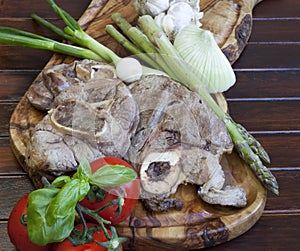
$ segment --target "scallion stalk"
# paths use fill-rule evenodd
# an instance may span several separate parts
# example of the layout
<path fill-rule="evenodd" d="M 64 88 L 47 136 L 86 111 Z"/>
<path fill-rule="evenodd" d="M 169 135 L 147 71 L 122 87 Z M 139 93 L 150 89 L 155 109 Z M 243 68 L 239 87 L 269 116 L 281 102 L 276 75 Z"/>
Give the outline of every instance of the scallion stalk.
<path fill-rule="evenodd" d="M 75 43 L 80 44 L 80 41 L 72 36 L 71 36 L 67 34 L 62 30 L 56 26 L 42 18 L 36 14 L 32 14 L 31 16 L 33 19 L 47 28 L 57 34 L 61 37 L 67 40 Z"/>
<path fill-rule="evenodd" d="M 111 25 L 107 25 L 106 28 L 106 32 L 112 37 L 127 50 L 138 57 L 140 59 L 145 63 L 152 67 L 156 69 L 160 69 L 161 70 L 160 66 L 154 61 L 146 54 L 138 48 L 113 26 Z"/>
<path fill-rule="evenodd" d="M 102 58 L 91 50 L 62 43 L 30 33 L 6 27 L 0 27 L 0 44 L 7 44 L 20 46 L 38 49 L 51 51 L 81 58 L 85 58 L 94 60 L 103 61 Z"/>
<path fill-rule="evenodd" d="M 114 22 L 123 32 L 131 41 L 135 46 L 137 49 L 139 48 L 143 50 L 147 57 L 149 57 L 153 61 L 150 65 L 155 67 L 158 70 L 163 70 L 169 74 L 171 76 L 175 77 L 174 73 L 172 72 L 173 70 L 168 65 L 165 61 L 163 55 L 160 54 L 157 50 L 157 49 L 143 32 L 137 28 L 132 26 L 129 22 L 120 15 L 120 13 L 114 13 L 111 18 Z"/>
<path fill-rule="evenodd" d="M 104 59 L 104 61 L 108 63 L 112 63 L 116 64 L 121 58 L 114 53 L 114 52 L 103 45 L 90 36 L 86 33 L 84 31 L 75 19 L 65 11 L 58 6 L 53 0 L 47 0 L 47 1 L 55 12 L 61 17 L 64 22 L 65 22 L 66 26 L 64 30 L 65 33 L 71 36 L 76 40 L 78 44 L 84 47 L 88 48 L 93 51 Z"/>

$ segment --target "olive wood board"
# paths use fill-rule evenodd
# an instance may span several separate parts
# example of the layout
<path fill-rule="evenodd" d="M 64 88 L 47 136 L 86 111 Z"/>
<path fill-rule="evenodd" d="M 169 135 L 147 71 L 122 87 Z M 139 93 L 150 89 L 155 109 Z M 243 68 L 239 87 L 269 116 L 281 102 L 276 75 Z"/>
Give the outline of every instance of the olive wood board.
<path fill-rule="evenodd" d="M 224 207 L 205 203 L 197 195 L 197 187 L 192 185 L 181 185 L 176 193 L 176 197 L 181 198 L 184 203 L 184 207 L 181 211 L 171 210 L 166 213 L 155 213 L 146 211 L 139 201 L 131 217 L 117 226 L 119 236 L 129 237 L 125 247 L 134 250 L 183 250 L 198 249 L 216 245 L 230 240 L 241 235 L 252 227 L 262 215 L 266 200 L 266 191 L 249 168 L 243 162 L 234 151 L 232 154 L 224 156 L 221 162 L 226 178 L 226 184 L 239 185 L 245 189 L 247 196 L 247 204 L 245 208 Z M 239 57 L 250 35 L 252 26 L 252 11 L 254 7 L 260 0 L 202 0 L 200 5 L 204 15 L 202 28 L 212 30 L 219 45 L 232 64 Z M 133 7 L 133 1 L 101 0 L 93 0 L 79 21 L 83 28 L 96 39 L 112 49 L 121 56 L 129 55 L 105 33 L 105 25 L 111 22 L 110 17 L 112 13 L 119 12 L 131 22 L 136 22 L 137 15 Z M 11 116 L 9 131 L 12 149 L 21 166 L 28 172 L 26 165 L 24 161 L 26 148 L 32 130 L 45 114 L 34 109 L 24 95 Z M 47 67 L 64 62 L 71 62 L 74 58 L 54 54 L 46 66 Z M 222 94 L 217 94 L 216 98 L 222 108 L 226 110 L 227 106 L 226 100 Z M 41 74 L 36 79 L 40 78 Z"/>

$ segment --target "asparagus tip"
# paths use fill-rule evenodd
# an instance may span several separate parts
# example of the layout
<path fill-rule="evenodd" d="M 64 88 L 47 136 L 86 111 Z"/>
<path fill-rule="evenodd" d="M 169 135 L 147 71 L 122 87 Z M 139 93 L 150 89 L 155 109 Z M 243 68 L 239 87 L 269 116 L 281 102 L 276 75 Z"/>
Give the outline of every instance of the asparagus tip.
<path fill-rule="evenodd" d="M 279 186 L 276 179 L 269 170 L 270 177 L 269 175 L 269 179 L 264 180 L 264 182 L 263 182 L 267 190 L 271 191 L 273 193 L 278 196 L 279 196 Z"/>

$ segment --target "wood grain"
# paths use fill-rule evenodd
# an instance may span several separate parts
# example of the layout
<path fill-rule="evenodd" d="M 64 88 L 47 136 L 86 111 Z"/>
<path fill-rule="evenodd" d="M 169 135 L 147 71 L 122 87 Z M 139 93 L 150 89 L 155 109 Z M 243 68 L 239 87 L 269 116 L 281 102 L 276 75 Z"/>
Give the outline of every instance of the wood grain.
<path fill-rule="evenodd" d="M 300 219 L 299 214 L 281 215 L 272 215 L 264 214 L 263 216 L 254 228 L 245 235 L 243 235 L 234 242 L 229 242 L 222 245 L 218 247 L 214 247 L 208 250 L 211 251 L 219 250 L 226 251 L 242 250 L 245 251 L 260 251 L 273 250 L 277 251 L 286 250 L 297 250 L 296 247 L 300 247 L 296 240 L 299 240 L 299 233 L 293 231 L 293 229 L 299 229 Z M 288 236 L 282 235 L 282 232 L 291 234 Z"/>
<path fill-rule="evenodd" d="M 277 212 L 282 214 L 289 213 L 295 213 L 299 215 L 299 211 L 300 203 L 298 197 L 300 186 L 300 169 L 291 170 L 287 175 L 284 168 L 272 170 L 277 179 L 280 185 L 280 200 L 285 202 L 283 203 L 278 203 L 278 198 L 273 195 L 269 195 L 267 204 L 264 211 L 270 214 Z"/>
<path fill-rule="evenodd" d="M 285 1 L 277 0 L 265 0 L 261 3 L 260 4 L 260 8 L 258 8 L 254 10 L 255 16 L 257 18 L 274 19 L 272 18 L 279 19 L 286 19 L 299 18 L 300 1 L 290 0 L 283 0 Z M 296 28 L 295 31 L 297 30 Z"/>
<path fill-rule="evenodd" d="M 235 86 L 237 88 L 233 88 L 225 93 L 227 100 L 255 100 L 259 101 L 263 99 L 273 100 L 278 99 L 285 100 L 294 98 L 300 96 L 300 84 L 299 80 L 300 76 L 300 72 L 297 70 L 282 69 L 282 70 L 279 69 L 272 71 L 265 69 L 260 71 L 236 71 L 237 82 Z"/>
<path fill-rule="evenodd" d="M 10 118 L 13 113 L 15 109 L 16 105 L 15 103 L 2 103 L 1 106 L 2 109 L 0 111 L 0 137 L 8 136 L 9 130 L 9 122 Z"/>
<path fill-rule="evenodd" d="M 223 0 L 225 1 L 205 1 L 201 3 L 205 5 L 201 8 L 205 13 L 204 17 L 201 20 L 204 29 L 207 29 L 214 33 L 215 39 L 231 63 L 233 63 L 238 59 L 246 44 L 250 36 L 252 29 L 252 10 L 256 4 L 257 4 L 263 0 L 234 1 L 236 2 L 229 1 Z"/>
<path fill-rule="evenodd" d="M 2 0 L 0 7 L 1 18 L 23 18 L 30 19 L 30 15 L 35 12 L 44 18 L 50 18 L 57 17 L 57 15 L 53 13 L 50 6 L 48 5 L 47 1 L 42 0 L 28 1 L 22 1 L 22 8 L 18 8 L 20 1 L 18 0 Z M 67 9 L 70 14 L 75 18 L 79 18 L 87 8 L 90 4 L 91 0 L 82 0 L 75 4 L 71 1 L 56 0 L 56 4 L 63 6 L 63 8 Z"/>
<path fill-rule="evenodd" d="M 271 43 L 269 44 L 249 44 L 245 49 L 242 54 L 244 57 L 239 58 L 234 65 L 236 69 L 253 69 L 254 67 L 259 70 L 260 69 L 299 69 L 299 63 L 298 59 L 300 55 L 300 43 L 295 43 L 287 44 L 283 43 L 277 44 Z M 287 58 L 286 55 L 290 55 Z"/>
<path fill-rule="evenodd" d="M 1 138 L 0 141 L 0 155 L 2 160 L 0 164 L 0 171 L 1 175 L 24 175 L 25 173 L 23 169 L 19 166 L 17 160 L 13 154 L 13 153 L 10 147 L 10 142 L 9 140 L 5 138 Z"/>
<path fill-rule="evenodd" d="M 254 134 L 257 139 L 263 144 L 266 149 L 270 154 L 271 162 L 270 167 L 275 168 L 279 168 L 283 167 L 291 170 L 296 169 L 294 170 L 299 170 L 300 164 L 299 166 L 300 160 L 300 149 L 299 144 L 300 140 L 300 136 L 299 132 L 278 131 L 280 132 L 270 132 L 267 134 L 260 134 L 256 135 Z M 289 155 L 289 158 L 285 157 Z"/>
<path fill-rule="evenodd" d="M 246 103 L 242 101 L 237 101 L 229 103 L 229 110 L 233 115 L 235 120 L 239 121 L 250 131 L 277 131 L 281 130 L 288 131 L 300 131 L 300 126 L 298 122 L 300 118 L 299 108 L 300 102 L 299 100 L 274 100 L 273 102 L 269 102 L 269 100 L 261 101 L 250 101 Z M 258 108 L 263 106 L 268 109 L 268 114 Z M 264 128 L 261 127 L 262 123 L 264 124 Z M 238 106 L 241 110 L 236 109 Z"/>
<path fill-rule="evenodd" d="M 25 93 L 33 81 L 36 77 L 38 75 L 39 71 L 25 71 L 19 72 L 9 71 L 8 70 L 0 72 L 0 77 L 3 81 L 0 82 L 0 100 L 2 100 L 6 102 L 19 102 L 21 98 Z"/>
<path fill-rule="evenodd" d="M 265 19 L 261 20 L 257 19 L 253 24 L 252 34 L 249 40 L 250 43 L 260 42 L 271 43 L 287 43 L 298 42 L 300 39 L 300 33 L 296 31 L 292 27 L 300 27 L 300 19 L 286 19 L 288 20 L 275 19 L 270 21 Z M 274 28 L 276 28 L 276 32 L 272 32 Z M 253 33 L 255 34 L 253 37 Z"/>
<path fill-rule="evenodd" d="M 235 209 L 208 205 L 202 202 L 196 195 L 196 186 L 181 186 L 176 195 L 184 201 L 185 205 L 182 211 L 171 211 L 166 214 L 151 214 L 145 211 L 141 203 L 136 207 L 132 217 L 118 226 L 119 234 L 127 237 L 134 242 L 135 250 L 152 250 L 157 247 L 167 250 L 179 250 L 201 248 L 216 245 L 230 240 L 240 235 L 253 226 L 260 217 L 264 209 L 266 198 L 266 192 L 250 170 L 244 164 L 234 152 L 222 160 L 222 165 L 229 183 L 240 185 L 247 193 L 247 206 L 243 209 Z M 217 19 L 220 15 L 222 4 L 228 4 L 228 2 L 220 0 L 221 1 L 213 1 L 205 8 L 208 14 L 209 19 L 204 20 L 203 26 L 211 29 L 218 37 L 220 45 L 232 63 L 237 59 L 244 47 L 250 35 L 252 25 L 251 10 L 258 1 L 239 1 L 239 6 L 232 9 L 234 15 L 229 23 L 222 23 L 222 19 Z M 126 2 L 109 1 L 104 5 L 105 1 L 92 1 L 86 13 L 81 17 L 80 22 L 89 34 L 106 45 L 112 48 L 121 55 L 127 53 L 111 40 L 104 32 L 105 25 L 109 22 L 111 13 L 121 10 L 121 14 L 134 23 L 136 17 L 130 1 Z M 37 124 L 44 115 L 33 108 L 25 97 L 23 97 L 11 117 L 9 129 L 12 149 L 25 171 L 28 171 L 24 161 L 25 148 L 29 138 L 31 129 Z M 71 59 L 56 55 L 48 62 L 46 67 L 55 64 Z M 219 34 L 220 23 L 227 28 L 225 33 Z M 6 54 L 7 60 L 12 57 L 10 53 Z M 37 64 L 30 67 L 41 67 Z M 9 184 L 8 178 L 4 180 Z M 25 177 L 20 176 L 21 180 Z M 209 12 L 210 8 L 214 10 Z"/>

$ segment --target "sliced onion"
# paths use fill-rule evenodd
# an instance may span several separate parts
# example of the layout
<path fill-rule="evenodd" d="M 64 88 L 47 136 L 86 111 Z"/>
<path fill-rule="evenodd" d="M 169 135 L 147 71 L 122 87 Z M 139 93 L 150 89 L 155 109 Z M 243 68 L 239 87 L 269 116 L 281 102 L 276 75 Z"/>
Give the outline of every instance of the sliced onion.
<path fill-rule="evenodd" d="M 177 35 L 174 42 L 175 48 L 185 61 L 193 70 L 196 75 L 199 76 L 199 83 L 202 83 L 210 93 L 214 93 L 223 92 L 229 89 L 237 81 L 233 70 L 228 60 L 221 50 L 218 46 L 211 32 L 200 28 L 194 25 L 189 25 L 182 29 Z"/>

